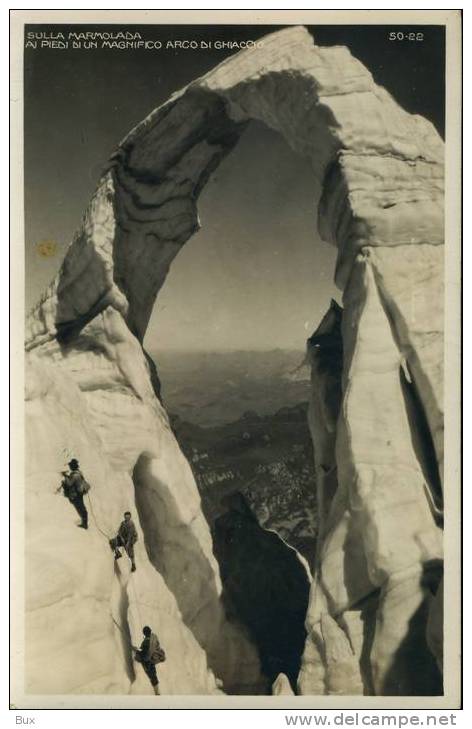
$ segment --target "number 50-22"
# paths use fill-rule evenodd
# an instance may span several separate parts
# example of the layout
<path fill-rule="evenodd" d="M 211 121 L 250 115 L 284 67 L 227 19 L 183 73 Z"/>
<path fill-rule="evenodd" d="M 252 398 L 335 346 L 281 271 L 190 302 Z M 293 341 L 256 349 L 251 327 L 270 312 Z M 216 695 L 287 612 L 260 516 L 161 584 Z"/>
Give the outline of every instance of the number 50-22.
<path fill-rule="evenodd" d="M 424 41 L 424 33 L 420 32 L 412 32 L 406 33 L 399 31 L 401 32 L 389 32 L 389 40 L 396 41 L 396 40 L 400 41 L 405 40 L 420 41 Z"/>

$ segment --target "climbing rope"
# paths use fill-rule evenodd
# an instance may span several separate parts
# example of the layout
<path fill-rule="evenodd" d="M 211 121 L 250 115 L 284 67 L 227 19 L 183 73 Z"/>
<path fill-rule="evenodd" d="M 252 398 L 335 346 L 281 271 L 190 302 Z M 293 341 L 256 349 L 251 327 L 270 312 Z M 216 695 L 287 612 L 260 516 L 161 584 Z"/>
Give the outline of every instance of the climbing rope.
<path fill-rule="evenodd" d="M 107 540 L 108 544 L 109 544 L 112 537 L 105 532 L 100 526 L 96 517 L 93 507 L 92 500 L 90 496 L 90 491 L 86 494 L 90 507 L 91 513 L 97 529 Z M 131 583 L 131 587 L 134 593 L 134 600 L 137 610 L 139 621 L 142 625 L 143 622 L 140 610 L 140 602 L 137 595 L 136 589 L 133 578 L 134 574 L 135 573 L 131 572 L 128 580 L 128 584 Z M 120 631 L 124 634 L 123 630 L 112 615 L 113 621 Z M 114 564 L 113 566 L 113 572 L 114 570 Z"/>
<path fill-rule="evenodd" d="M 130 577 L 132 590 L 134 594 L 135 602 L 137 609 L 139 621 L 142 626 L 143 622 L 140 610 L 140 602 L 137 595 L 135 584 L 133 579 L 131 579 L 133 577 L 133 573 L 131 573 Z"/>
<path fill-rule="evenodd" d="M 109 546 L 110 546 L 110 542 L 113 537 L 101 528 L 94 509 L 90 492 L 86 492 L 86 496 L 92 517 L 92 518 L 99 533 L 106 539 Z M 137 612 L 139 621 L 142 626 L 143 624 L 140 608 L 140 604 L 133 578 L 133 572 L 131 572 L 128 580 L 127 585 L 131 584 L 131 588 L 134 594 L 134 602 Z M 110 613 L 114 624 L 122 634 L 128 638 L 123 628 L 114 617 L 112 613 Z M 61 453 L 65 454 L 66 458 L 70 458 L 73 457 L 69 448 L 63 448 Z M 113 574 L 115 574 L 115 562 L 113 562 Z"/>
<path fill-rule="evenodd" d="M 121 633 L 126 636 L 125 632 L 123 629 L 114 617 L 112 613 L 111 615 L 112 621 Z"/>
<path fill-rule="evenodd" d="M 113 537 L 101 528 L 94 509 L 92 499 L 88 491 L 86 495 L 93 520 L 98 531 L 107 541 L 110 547 L 110 541 Z M 134 594 L 134 603 L 136 607 L 139 621 L 142 627 L 144 625 L 141 614 L 140 608 L 140 604 L 133 578 L 133 574 L 131 571 L 126 587 L 131 583 L 131 588 Z M 115 626 L 128 641 L 131 637 L 129 629 L 126 633 L 122 626 L 118 622 L 110 611 L 111 618 Z M 69 422 L 69 427 L 71 431 L 74 426 L 78 426 L 80 422 L 75 413 L 68 410 Z M 72 458 L 73 454 L 67 444 L 61 451 L 67 461 Z M 115 575 L 115 563 L 113 560 L 113 575 Z"/>
<path fill-rule="evenodd" d="M 102 530 L 98 523 L 93 507 L 92 501 L 89 493 L 88 491 L 86 495 L 90 506 L 92 516 L 98 531 L 108 540 L 108 543 L 110 541 L 112 537 Z"/>

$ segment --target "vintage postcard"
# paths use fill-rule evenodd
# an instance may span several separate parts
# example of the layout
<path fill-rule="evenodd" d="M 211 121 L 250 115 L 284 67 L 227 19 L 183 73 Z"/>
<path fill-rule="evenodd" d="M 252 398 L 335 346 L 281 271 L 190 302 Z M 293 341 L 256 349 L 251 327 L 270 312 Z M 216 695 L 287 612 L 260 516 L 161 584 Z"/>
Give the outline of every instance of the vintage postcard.
<path fill-rule="evenodd" d="M 460 636 L 460 228 L 460 11 L 15 11 L 11 13 L 12 178 L 13 365 L 12 572 L 12 706 L 18 708 L 319 708 L 460 708 Z"/>

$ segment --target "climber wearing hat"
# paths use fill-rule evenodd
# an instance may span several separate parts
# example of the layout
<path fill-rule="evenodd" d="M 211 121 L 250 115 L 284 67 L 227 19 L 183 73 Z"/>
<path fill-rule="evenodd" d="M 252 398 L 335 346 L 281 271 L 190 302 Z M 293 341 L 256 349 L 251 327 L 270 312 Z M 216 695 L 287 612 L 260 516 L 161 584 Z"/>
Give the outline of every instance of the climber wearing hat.
<path fill-rule="evenodd" d="M 69 461 L 70 471 L 62 471 L 63 479 L 57 491 L 58 492 L 62 489 L 65 496 L 75 508 L 81 518 L 81 522 L 78 526 L 84 529 L 88 529 L 88 513 L 83 500 L 85 494 L 89 491 L 90 487 L 79 469 L 79 462 L 74 458 Z"/>
<path fill-rule="evenodd" d="M 110 546 L 115 554 L 115 560 L 119 559 L 122 556 L 118 548 L 123 546 L 131 562 L 131 572 L 136 570 L 134 555 L 134 545 L 138 538 L 136 528 L 131 518 L 131 513 L 127 510 L 124 514 L 124 519 L 121 523 L 116 537 L 110 540 Z"/>

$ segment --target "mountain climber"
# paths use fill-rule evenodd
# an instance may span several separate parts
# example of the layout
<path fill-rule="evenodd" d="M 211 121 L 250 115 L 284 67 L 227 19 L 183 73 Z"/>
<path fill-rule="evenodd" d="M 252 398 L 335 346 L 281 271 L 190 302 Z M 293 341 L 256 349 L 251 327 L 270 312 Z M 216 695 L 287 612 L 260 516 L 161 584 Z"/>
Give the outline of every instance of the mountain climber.
<path fill-rule="evenodd" d="M 84 529 L 88 529 L 88 513 L 83 501 L 84 495 L 89 491 L 90 487 L 79 469 L 79 464 L 76 458 L 72 458 L 69 462 L 70 471 L 62 471 L 63 479 L 60 486 L 56 491 L 56 494 L 62 489 L 65 496 L 75 508 L 81 518 L 81 522 L 78 526 Z"/>
<path fill-rule="evenodd" d="M 156 671 L 156 664 L 166 661 L 165 652 L 161 646 L 158 639 L 149 626 L 143 626 L 144 639 L 141 644 L 140 649 L 133 647 L 136 652 L 135 659 L 137 662 L 141 663 L 146 674 L 150 680 L 156 695 L 160 695 L 158 686 L 159 682 Z"/>
<path fill-rule="evenodd" d="M 121 523 L 116 537 L 110 540 L 110 546 L 115 554 L 115 560 L 121 558 L 121 553 L 118 548 L 123 546 L 131 562 L 131 572 L 136 570 L 134 555 L 134 545 L 138 539 L 138 535 L 134 524 L 131 518 L 131 513 L 128 511 L 124 513 L 124 519 Z"/>

